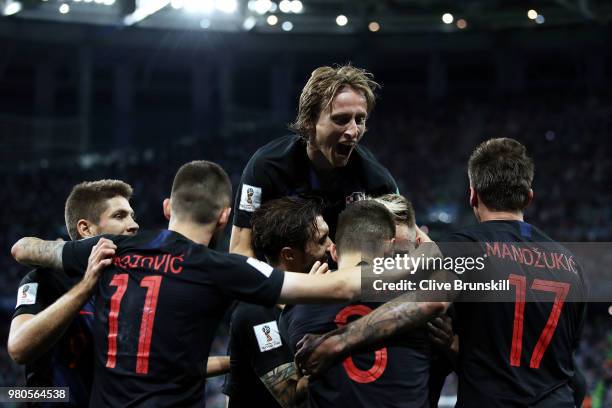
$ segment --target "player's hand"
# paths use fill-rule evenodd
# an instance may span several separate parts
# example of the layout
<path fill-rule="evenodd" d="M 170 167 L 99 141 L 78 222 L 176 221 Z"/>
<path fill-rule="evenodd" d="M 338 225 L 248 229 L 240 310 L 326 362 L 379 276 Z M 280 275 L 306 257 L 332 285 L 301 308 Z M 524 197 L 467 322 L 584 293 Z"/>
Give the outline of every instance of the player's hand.
<path fill-rule="evenodd" d="M 437 345 L 441 347 L 446 349 L 450 349 L 453 343 L 454 338 L 454 334 L 452 328 L 452 320 L 448 315 L 443 315 L 431 320 L 427 323 L 429 337 L 432 342 Z"/>
<path fill-rule="evenodd" d="M 112 241 L 101 237 L 97 244 L 92 249 L 90 256 L 89 256 L 87 269 L 83 278 L 83 281 L 87 282 L 90 287 L 95 286 L 101 274 L 102 270 L 111 264 L 117 247 Z"/>
<path fill-rule="evenodd" d="M 321 263 L 320 261 L 316 261 L 313 265 L 309 273 L 309 275 L 319 275 L 327 273 L 329 270 L 328 264 L 326 263 Z"/>
<path fill-rule="evenodd" d="M 328 334 L 321 335 L 307 334 L 297 343 L 297 352 L 295 356 L 295 361 L 299 371 L 304 375 L 315 377 L 322 375 L 339 356 L 334 352 L 333 341 L 333 337 Z"/>

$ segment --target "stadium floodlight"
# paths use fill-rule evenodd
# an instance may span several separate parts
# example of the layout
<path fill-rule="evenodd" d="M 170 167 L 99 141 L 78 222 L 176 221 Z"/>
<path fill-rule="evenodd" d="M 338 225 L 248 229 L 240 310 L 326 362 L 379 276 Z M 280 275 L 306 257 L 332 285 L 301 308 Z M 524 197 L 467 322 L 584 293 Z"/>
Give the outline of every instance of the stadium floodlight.
<path fill-rule="evenodd" d="M 70 6 L 68 4 L 64 3 L 65 4 L 61 4 L 59 8 L 59 12 L 62 14 L 66 14 L 69 13 L 70 9 Z"/>
<path fill-rule="evenodd" d="M 282 0 L 279 4 L 279 8 L 281 12 L 286 13 L 290 13 L 291 11 L 291 2 L 288 0 Z"/>
<path fill-rule="evenodd" d="M 535 20 L 536 23 L 539 24 L 543 24 L 545 21 L 545 19 L 543 15 L 539 14 L 538 15 Z"/>
<path fill-rule="evenodd" d="M 347 25 L 348 21 L 348 18 L 344 15 L 338 15 L 336 19 L 336 23 L 337 25 L 342 27 Z"/>
<path fill-rule="evenodd" d="M 217 0 L 216 3 L 216 9 L 224 13 L 230 14 L 236 12 L 237 8 L 238 8 L 238 4 L 236 0 Z"/>
<path fill-rule="evenodd" d="M 528 18 L 532 20 L 535 20 L 537 18 L 538 14 L 536 10 L 532 9 L 530 9 L 527 13 Z"/>
<path fill-rule="evenodd" d="M 253 11 L 260 15 L 264 15 L 265 14 L 270 10 L 272 2 L 269 0 L 257 0 L 251 3 L 253 4 L 252 8 L 253 7 L 252 11 Z"/>
<path fill-rule="evenodd" d="M 379 22 L 373 21 L 369 23 L 368 26 L 369 31 L 374 32 L 378 32 L 380 29 L 380 24 L 378 23 Z"/>
<path fill-rule="evenodd" d="M 247 31 L 249 31 L 254 28 L 256 24 L 256 20 L 255 17 L 251 16 L 250 16 L 246 18 L 243 23 L 243 28 Z"/>
<path fill-rule="evenodd" d="M 464 19 L 459 19 L 456 24 L 459 29 L 465 29 L 467 26 L 467 21 Z"/>
<path fill-rule="evenodd" d="M 285 21 L 282 25 L 282 29 L 285 31 L 291 31 L 293 28 L 293 24 L 289 21 Z"/>
<path fill-rule="evenodd" d="M 274 15 L 270 15 L 269 17 L 268 15 L 266 22 L 267 20 L 268 25 L 273 26 L 277 24 L 278 22 L 278 17 Z"/>
<path fill-rule="evenodd" d="M 277 3 L 273 2 L 270 3 L 269 11 L 270 13 L 274 13 L 278 10 L 278 6 Z"/>
<path fill-rule="evenodd" d="M 19 13 L 22 9 L 23 7 L 21 2 L 17 1 L 9 1 L 5 6 L 3 10 L 3 15 L 8 16 L 13 15 Z"/>
<path fill-rule="evenodd" d="M 138 8 L 132 13 L 124 17 L 124 25 L 130 26 L 135 24 L 145 19 L 151 15 L 156 13 L 163 8 L 170 4 L 170 0 L 148 0 L 150 1 L 140 3 Z"/>
<path fill-rule="evenodd" d="M 442 21 L 446 24 L 451 24 L 454 20 L 454 19 L 453 15 L 449 13 L 444 13 L 442 17 Z"/>
<path fill-rule="evenodd" d="M 299 0 L 294 0 L 290 2 L 290 9 L 292 13 L 296 13 L 297 14 L 302 13 L 303 9 L 303 5 L 301 1 Z"/>

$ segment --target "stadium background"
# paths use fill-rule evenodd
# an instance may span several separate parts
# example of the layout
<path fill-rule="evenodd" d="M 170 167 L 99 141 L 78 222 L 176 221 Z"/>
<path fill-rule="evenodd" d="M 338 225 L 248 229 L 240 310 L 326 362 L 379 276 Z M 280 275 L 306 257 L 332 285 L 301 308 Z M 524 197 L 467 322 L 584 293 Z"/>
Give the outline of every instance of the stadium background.
<path fill-rule="evenodd" d="M 536 163 L 535 202 L 525 217 L 559 241 L 612 241 L 612 140 L 612 90 L 611 5 L 604 1 L 488 1 L 392 0 L 381 1 L 302 0 L 300 9 L 296 2 L 205 0 L 76 1 L 0 0 L 0 166 L 2 174 L 0 256 L 0 309 L 1 317 L 0 386 L 23 384 L 23 372 L 6 354 L 6 340 L 19 280 L 27 272 L 9 257 L 10 246 L 23 235 L 66 239 L 62 205 L 72 185 L 83 180 L 118 177 L 134 186 L 133 204 L 141 228 L 165 227 L 160 204 L 169 191 L 174 171 L 187 160 L 208 159 L 224 165 L 236 187 L 243 167 L 257 147 L 287 132 L 286 125 L 294 116 L 300 91 L 314 67 L 349 62 L 372 71 L 383 87 L 364 142 L 393 174 L 402 191 L 415 205 L 418 220 L 436 239 L 451 229 L 474 222 L 468 205 L 465 163 L 475 144 L 489 137 L 511 136 L 526 144 Z M 612 305 L 593 303 L 577 358 L 586 376 L 589 394 L 595 396 L 594 405 L 612 388 Z M 223 406 L 219 380 L 208 382 L 209 407 Z M 221 328 L 212 354 L 225 354 L 227 329 Z M 443 399 L 452 404 L 456 381 L 449 377 Z M 610 286 L 596 286 L 595 290 L 612 294 Z M 598 406 L 612 406 L 611 394 Z M 226 249 L 229 234 L 218 246 Z M 610 271 L 602 271 L 602 276 L 610 280 Z"/>

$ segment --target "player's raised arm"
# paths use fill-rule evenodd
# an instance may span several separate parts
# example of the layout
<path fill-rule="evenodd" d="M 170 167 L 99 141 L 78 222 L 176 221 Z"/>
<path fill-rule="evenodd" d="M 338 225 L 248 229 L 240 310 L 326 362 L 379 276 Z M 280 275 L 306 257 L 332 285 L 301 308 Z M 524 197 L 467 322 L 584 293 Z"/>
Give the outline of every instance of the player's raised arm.
<path fill-rule="evenodd" d="M 287 303 L 291 304 L 306 303 L 318 303 L 351 301 L 359 298 L 361 291 L 361 272 L 359 267 L 348 269 L 331 273 L 313 275 L 300 273 L 285 272 L 283 285 L 281 291 L 278 303 Z"/>
<path fill-rule="evenodd" d="M 30 363 L 45 353 L 66 330 L 74 317 L 91 296 L 100 276 L 101 271 L 107 266 L 111 264 L 114 251 L 109 248 L 113 241 L 103 240 L 93 247 L 83 279 L 70 290 L 51 305 L 41 312 L 33 316 L 28 314 L 17 316 L 11 324 L 7 347 L 10 356 L 17 362 L 21 364 Z"/>
<path fill-rule="evenodd" d="M 34 237 L 24 237 L 15 243 L 11 249 L 11 253 L 14 259 L 18 262 L 25 265 L 47 267 L 57 269 L 62 269 L 62 253 L 65 243 L 64 241 L 47 241 Z"/>

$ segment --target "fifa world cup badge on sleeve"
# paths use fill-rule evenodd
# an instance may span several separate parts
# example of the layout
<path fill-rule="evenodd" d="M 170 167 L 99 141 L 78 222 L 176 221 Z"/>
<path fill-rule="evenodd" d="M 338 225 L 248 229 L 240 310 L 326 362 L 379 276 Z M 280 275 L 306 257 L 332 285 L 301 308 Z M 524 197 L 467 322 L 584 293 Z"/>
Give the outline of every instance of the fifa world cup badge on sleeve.
<path fill-rule="evenodd" d="M 239 208 L 241 210 L 249 212 L 253 212 L 261 206 L 261 200 L 262 190 L 260 187 L 252 186 L 247 184 L 243 184 L 241 192 L 241 196 Z"/>
<path fill-rule="evenodd" d="M 21 286 L 18 290 L 17 300 L 16 307 L 23 305 L 31 305 L 36 303 L 37 291 L 38 287 L 38 283 L 29 283 Z"/>
<path fill-rule="evenodd" d="M 261 352 L 265 352 L 282 346 L 282 342 L 276 321 L 270 321 L 253 327 L 257 340 L 259 347 Z"/>

